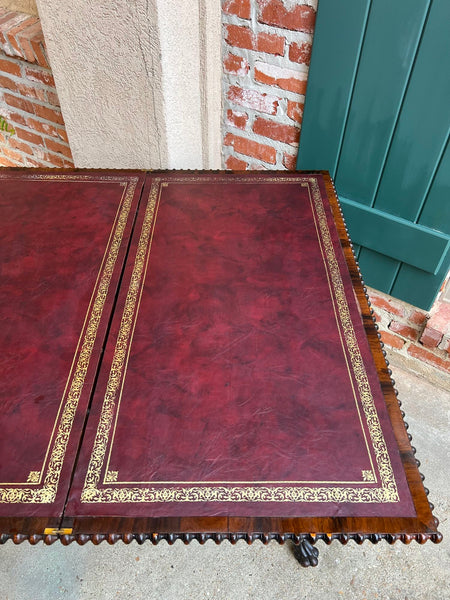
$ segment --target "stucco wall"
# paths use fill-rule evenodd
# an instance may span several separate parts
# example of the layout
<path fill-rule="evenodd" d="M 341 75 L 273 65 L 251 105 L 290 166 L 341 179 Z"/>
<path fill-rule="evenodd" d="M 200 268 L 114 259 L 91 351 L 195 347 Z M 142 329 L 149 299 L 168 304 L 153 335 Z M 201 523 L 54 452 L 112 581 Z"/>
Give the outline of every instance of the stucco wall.
<path fill-rule="evenodd" d="M 220 166 L 220 7 L 216 0 L 199 0 L 191 3 L 180 3 L 175 0 L 137 0 L 131 3 L 125 0 L 74 0 L 69 4 L 54 0 L 38 0 L 39 12 L 75 164 L 80 167 L 125 168 L 214 168 Z M 207 41 L 208 31 L 216 32 L 217 41 L 209 47 Z"/>
<path fill-rule="evenodd" d="M 11 11 L 21 12 L 26 13 L 30 15 L 38 16 L 38 11 L 35 0 L 0 0 L 0 8 L 5 8 Z"/>

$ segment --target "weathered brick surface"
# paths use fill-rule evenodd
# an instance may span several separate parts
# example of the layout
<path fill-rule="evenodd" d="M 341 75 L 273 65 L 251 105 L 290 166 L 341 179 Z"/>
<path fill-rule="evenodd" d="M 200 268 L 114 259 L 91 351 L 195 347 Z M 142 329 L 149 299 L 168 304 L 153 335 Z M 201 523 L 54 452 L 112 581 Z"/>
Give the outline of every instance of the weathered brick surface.
<path fill-rule="evenodd" d="M 21 69 L 20 65 L 15 61 L 13 61 L 0 54 L 0 72 L 4 73 L 8 73 L 20 77 L 21 75 Z"/>
<path fill-rule="evenodd" d="M 293 92 L 300 95 L 304 95 L 306 91 L 307 77 L 306 73 L 276 66 L 269 63 L 258 62 L 255 66 L 255 80 L 262 83 L 281 88 L 285 90 Z"/>
<path fill-rule="evenodd" d="M 276 114 L 279 101 L 275 96 L 255 90 L 244 89 L 237 86 L 231 86 L 228 91 L 227 98 L 235 104 L 249 108 L 260 112 L 274 115 Z"/>
<path fill-rule="evenodd" d="M 289 59 L 293 62 L 308 65 L 310 64 L 310 60 L 312 48 L 312 44 L 308 42 L 304 42 L 300 43 L 292 42 L 289 47 Z"/>
<path fill-rule="evenodd" d="M 245 26 L 229 25 L 226 28 L 226 34 L 225 39 L 228 44 L 237 48 L 243 48 L 276 55 L 283 55 L 284 51 L 285 40 L 284 37 L 263 32 L 255 35 L 250 28 Z"/>
<path fill-rule="evenodd" d="M 251 0 L 226 0 L 223 4 L 222 9 L 224 13 L 237 16 L 243 19 L 250 19 L 251 13 Z"/>
<path fill-rule="evenodd" d="M 443 301 L 438 304 L 432 309 L 430 314 L 430 318 L 426 326 L 439 331 L 440 331 L 444 334 L 450 334 L 450 303 Z"/>
<path fill-rule="evenodd" d="M 70 149 L 68 145 L 60 142 L 58 142 L 52 139 L 48 138 L 45 142 L 47 148 L 55 153 L 59 153 L 65 156 L 66 158 L 71 159 L 72 157 Z"/>
<path fill-rule="evenodd" d="M 29 145 L 21 141 L 17 138 L 15 136 L 10 139 L 9 144 L 10 147 L 19 150 L 25 154 L 30 155 L 28 156 L 33 156 L 34 152 L 32 147 Z"/>
<path fill-rule="evenodd" d="M 34 110 L 33 103 L 21 96 L 17 96 L 7 93 L 3 93 L 3 99 L 5 103 L 9 106 L 34 115 Z"/>
<path fill-rule="evenodd" d="M 420 338 L 421 343 L 425 346 L 432 348 L 437 348 L 442 340 L 443 335 L 442 331 L 437 330 L 431 327 L 427 327 L 423 332 Z"/>
<path fill-rule="evenodd" d="M 372 308 L 373 312 L 372 315 L 376 322 L 381 322 L 381 315 L 376 311 Z"/>
<path fill-rule="evenodd" d="M 393 348 L 400 349 L 406 344 L 405 340 L 398 336 L 393 334 L 386 331 L 381 331 L 381 341 L 387 345 Z"/>
<path fill-rule="evenodd" d="M 244 26 L 240 26 L 229 24 L 225 29 L 225 41 L 231 46 L 236 48 L 240 48 L 253 49 L 253 35 L 252 31 L 250 27 Z"/>
<path fill-rule="evenodd" d="M 427 349 L 417 345 L 410 345 L 407 350 L 409 355 L 422 361 L 440 370 L 450 373 L 450 360 L 447 354 L 443 353 L 439 355 Z"/>
<path fill-rule="evenodd" d="M 17 25 L 9 30 L 5 36 L 11 46 L 17 55 L 23 57 L 24 51 L 23 51 L 19 42 L 19 37 L 20 33 L 38 22 L 38 17 L 30 17 L 23 20 Z"/>
<path fill-rule="evenodd" d="M 417 329 L 410 326 L 404 323 L 397 321 L 392 321 L 389 326 L 389 329 L 393 332 L 398 334 L 403 337 L 407 338 L 414 341 L 418 340 L 419 336 L 419 332 Z"/>
<path fill-rule="evenodd" d="M 296 163 L 297 159 L 296 155 L 289 154 L 285 152 L 283 155 L 283 163 L 284 167 L 288 170 L 295 170 L 296 168 Z"/>
<path fill-rule="evenodd" d="M 419 326 L 423 327 L 426 325 L 427 319 L 427 315 L 426 311 L 414 308 L 410 313 L 408 317 L 408 320 L 412 323 Z"/>
<path fill-rule="evenodd" d="M 248 169 L 295 169 L 296 159 L 311 50 L 317 2 L 310 0 L 225 0 L 222 4 L 223 11 L 224 101 L 223 132 L 224 138 L 237 127 L 243 127 L 230 117 L 230 113 L 245 107 L 248 118 L 242 131 L 242 138 L 248 139 L 253 150 L 260 144 L 261 154 L 248 164 Z M 242 160 L 235 147 L 224 142 L 223 150 L 224 165 L 228 165 L 230 156 Z M 266 147 L 271 146 L 275 152 L 275 162 L 271 153 L 269 162 Z"/>
<path fill-rule="evenodd" d="M 284 53 L 285 43 L 285 39 L 281 36 L 265 33 L 261 33 L 256 36 L 256 43 L 254 49 L 260 52 L 282 56 Z"/>
<path fill-rule="evenodd" d="M 439 346 L 439 348 L 448 354 L 450 354 L 450 336 L 444 335 L 446 336 L 443 336 L 442 340 Z"/>
<path fill-rule="evenodd" d="M 42 30 L 39 19 L 36 17 L 21 13 L 10 11 L 0 17 L 0 42 L 2 51 L 7 55 L 21 58 L 25 60 L 29 63 L 34 63 L 46 68 L 49 67 Z"/>
<path fill-rule="evenodd" d="M 9 111 L 4 110 L 2 113 L 2 110 L 0 106 L 0 114 L 5 117 L 7 117 L 9 122 L 14 125 L 14 129 L 16 126 L 16 124 L 18 124 L 26 126 L 27 122 L 26 116 L 12 110 L 7 110 Z M 0 91 L 0 97 L 1 95 L 1 89 Z M 4 111 L 5 114 L 3 114 Z"/>
<path fill-rule="evenodd" d="M 243 112 L 234 111 L 230 109 L 227 112 L 227 124 L 234 127 L 244 130 L 246 126 L 249 117 L 247 113 Z"/>
<path fill-rule="evenodd" d="M 6 89 L 14 91 L 17 91 L 18 85 L 18 83 L 14 81 L 10 78 L 4 76 L 0 74 L 0 88 Z"/>
<path fill-rule="evenodd" d="M 18 164 L 22 164 L 22 155 L 17 152 L 13 150 L 9 147 L 8 146 L 4 148 L 3 147 L 3 152 L 4 156 L 5 156 L 11 160 L 14 161 Z"/>
<path fill-rule="evenodd" d="M 292 125 L 288 125 L 277 123 L 276 121 L 265 119 L 267 118 L 259 117 L 255 121 L 253 127 L 253 131 L 258 134 L 263 136 L 289 144 L 298 144 L 300 129 Z"/>
<path fill-rule="evenodd" d="M 54 106 L 59 106 L 59 99 L 58 95 L 54 92 L 50 91 L 47 91 L 47 101 L 48 103 L 53 105 Z"/>
<path fill-rule="evenodd" d="M 229 156 L 226 162 L 226 169 L 233 170 L 246 170 L 248 166 L 248 163 L 233 156 Z"/>
<path fill-rule="evenodd" d="M 30 63 L 36 62 L 42 66 L 49 67 L 45 58 L 43 61 L 41 56 L 38 57 L 35 52 L 36 47 L 44 43 L 40 22 L 38 19 L 36 23 L 28 27 L 25 31 L 20 33 L 18 37 L 18 40 L 23 51 L 25 60 Z"/>
<path fill-rule="evenodd" d="M 404 317 L 404 309 L 402 305 L 396 303 L 394 299 L 386 295 L 382 295 L 374 290 L 371 290 L 370 295 L 370 299 L 373 306 L 387 311 L 392 314 L 400 317 Z"/>
<path fill-rule="evenodd" d="M 450 371 L 450 334 L 446 333 L 446 328 L 450 326 L 450 319 L 440 317 L 450 311 L 449 303 L 437 302 L 429 313 L 423 310 L 391 297 L 386 294 L 370 289 L 369 293 L 377 323 L 379 324 L 382 341 L 405 357 L 421 361 L 442 371 Z M 431 326 L 435 325 L 436 329 Z"/>
<path fill-rule="evenodd" d="M 55 88 L 55 82 L 52 74 L 47 70 L 30 67 L 25 67 L 25 75 L 29 80 L 42 83 L 48 86 Z"/>
<path fill-rule="evenodd" d="M 68 143 L 67 135 L 65 129 L 57 126 L 52 123 L 42 121 L 32 118 L 27 118 L 26 125 L 31 129 L 45 134 L 55 138 L 64 140 Z"/>
<path fill-rule="evenodd" d="M 60 109 L 52 108 L 42 105 L 38 104 L 34 104 L 34 114 L 39 117 L 50 122 L 59 124 L 64 125 L 64 120 L 61 113 Z"/>
<path fill-rule="evenodd" d="M 0 53 L 0 114 L 15 132 L 0 137 L 0 166 L 8 166 L 47 167 L 52 166 L 65 167 L 74 166 L 53 77 L 49 67 L 39 18 L 9 11 L 2 14 L 0 20 L 0 42 L 2 46 Z"/>
<path fill-rule="evenodd" d="M 316 15 L 316 11 L 309 5 L 303 5 L 303 3 L 285 2 L 282 0 L 258 0 L 259 9 L 258 20 L 263 23 L 280 27 L 290 30 L 313 33 Z"/>
<path fill-rule="evenodd" d="M 287 104 L 287 114 L 289 118 L 297 122 L 297 123 L 301 123 L 303 115 L 304 102 L 296 102 L 288 99 Z"/>
<path fill-rule="evenodd" d="M 8 159 L 4 156 L 1 156 L 0 154 L 0 166 L 5 167 L 14 167 L 18 166 L 16 162 Z"/>
<path fill-rule="evenodd" d="M 42 136 L 38 135 L 33 132 L 17 127 L 16 128 L 16 134 L 19 138 L 27 141 L 39 146 L 43 144 L 43 140 Z"/>
<path fill-rule="evenodd" d="M 26 84 L 18 83 L 17 86 L 17 90 L 22 96 L 36 99 L 42 102 L 48 102 L 48 93 L 43 89 L 35 87 Z M 59 107 L 59 101 L 58 104 Z"/>
<path fill-rule="evenodd" d="M 261 144 L 261 143 L 228 133 L 226 136 L 224 141 L 225 145 L 231 146 L 240 154 L 250 157 L 258 158 L 270 164 L 275 164 L 276 160 L 276 154 L 275 149 L 267 145 Z"/>
<path fill-rule="evenodd" d="M 237 56 L 233 54 L 228 53 L 224 60 L 224 69 L 226 73 L 244 76 L 248 73 L 249 69 L 250 69 L 248 61 L 243 57 Z"/>

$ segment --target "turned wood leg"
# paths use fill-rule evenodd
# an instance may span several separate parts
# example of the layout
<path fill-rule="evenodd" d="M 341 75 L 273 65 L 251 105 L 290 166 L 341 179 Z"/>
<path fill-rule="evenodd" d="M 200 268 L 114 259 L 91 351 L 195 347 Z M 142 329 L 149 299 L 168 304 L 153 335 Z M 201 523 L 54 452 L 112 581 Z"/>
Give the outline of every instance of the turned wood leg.
<path fill-rule="evenodd" d="M 318 562 L 318 558 L 319 552 L 317 548 L 312 545 L 307 539 L 301 541 L 298 545 L 294 543 L 293 549 L 293 553 L 295 557 L 298 561 L 302 567 L 317 566 Z"/>

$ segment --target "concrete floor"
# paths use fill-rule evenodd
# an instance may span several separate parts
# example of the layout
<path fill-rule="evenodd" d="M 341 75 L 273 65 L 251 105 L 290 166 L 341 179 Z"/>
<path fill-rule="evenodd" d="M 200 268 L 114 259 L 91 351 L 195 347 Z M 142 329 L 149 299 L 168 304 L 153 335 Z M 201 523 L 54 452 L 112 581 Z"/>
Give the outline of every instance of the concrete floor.
<path fill-rule="evenodd" d="M 11 541 L 0 548 L 0 600 L 95 599 L 203 599 L 226 600 L 252 598 L 308 600 L 322 599 L 399 600 L 450 599 L 450 426 L 450 393 L 409 372 L 393 366 L 394 374 L 410 427 L 426 481 L 444 539 L 440 546 L 429 543 L 423 546 L 381 543 L 375 546 L 367 543 L 360 547 L 353 543 L 343 547 L 335 541 L 330 547 L 319 542 L 320 555 L 318 568 L 302 569 L 292 556 L 290 547 L 272 543 L 266 547 L 259 543 L 249 546 L 242 542 L 233 547 L 227 542 L 218 547 L 211 541 L 201 547 L 197 542 L 185 547 L 180 541 L 170 548 L 165 542 L 157 546 L 132 544 L 71 546 L 31 546 L 27 543 L 15 547 Z"/>

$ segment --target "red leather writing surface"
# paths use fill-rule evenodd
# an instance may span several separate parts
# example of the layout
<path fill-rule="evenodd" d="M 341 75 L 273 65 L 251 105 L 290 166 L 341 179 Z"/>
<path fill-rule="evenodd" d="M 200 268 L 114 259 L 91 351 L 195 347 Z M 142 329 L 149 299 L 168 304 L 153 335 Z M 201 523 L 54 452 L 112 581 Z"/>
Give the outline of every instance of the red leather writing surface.
<path fill-rule="evenodd" d="M 303 516 L 411 516 L 415 514 L 386 409 L 320 175 L 250 176 L 149 174 L 86 431 L 66 515 L 179 516 L 200 515 Z"/>
<path fill-rule="evenodd" d="M 4 171 L 0 175 L 0 236 L 1 240 L 0 335 L 1 376 L 0 385 L 0 516 L 54 517 L 62 514 L 97 366 L 143 183 L 143 175 L 75 173 Z"/>

